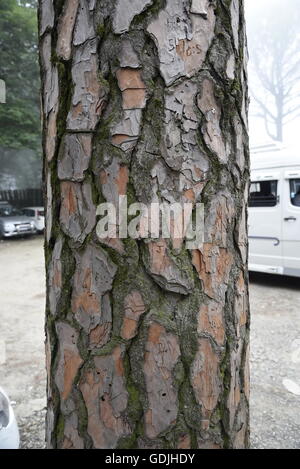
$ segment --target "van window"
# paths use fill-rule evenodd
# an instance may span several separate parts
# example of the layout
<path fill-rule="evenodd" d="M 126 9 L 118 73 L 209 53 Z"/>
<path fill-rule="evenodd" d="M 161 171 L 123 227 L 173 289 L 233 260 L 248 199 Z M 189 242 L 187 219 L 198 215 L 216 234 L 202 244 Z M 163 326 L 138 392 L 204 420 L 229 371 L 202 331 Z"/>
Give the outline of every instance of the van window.
<path fill-rule="evenodd" d="M 25 215 L 29 217 L 34 217 L 35 215 L 35 214 L 34 210 L 30 209 L 23 209 L 24 216 Z"/>
<path fill-rule="evenodd" d="M 300 207 L 300 179 L 294 179 L 290 180 L 290 193 L 291 201 L 294 206 L 296 206 Z"/>
<path fill-rule="evenodd" d="M 273 207 L 277 205 L 277 193 L 278 181 L 262 181 L 258 182 L 252 182 L 250 189 L 250 196 L 249 207 Z"/>

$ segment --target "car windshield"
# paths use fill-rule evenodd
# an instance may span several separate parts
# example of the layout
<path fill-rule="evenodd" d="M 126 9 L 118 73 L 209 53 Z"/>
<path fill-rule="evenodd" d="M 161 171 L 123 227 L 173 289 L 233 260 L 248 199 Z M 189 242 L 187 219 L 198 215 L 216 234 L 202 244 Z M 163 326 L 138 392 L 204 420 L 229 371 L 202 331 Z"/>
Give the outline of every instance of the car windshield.
<path fill-rule="evenodd" d="M 6 207 L 0 207 L 0 216 L 3 217 L 7 217 L 22 216 L 23 214 L 24 213 L 20 210 L 16 208 L 8 206 L 4 206 Z"/>

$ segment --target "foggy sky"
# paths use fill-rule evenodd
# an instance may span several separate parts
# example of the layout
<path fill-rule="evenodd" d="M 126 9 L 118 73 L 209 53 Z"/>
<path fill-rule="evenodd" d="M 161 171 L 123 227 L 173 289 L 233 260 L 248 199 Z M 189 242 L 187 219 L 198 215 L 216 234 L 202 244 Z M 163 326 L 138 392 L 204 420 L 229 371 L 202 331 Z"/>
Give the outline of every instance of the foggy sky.
<path fill-rule="evenodd" d="M 276 15 L 281 9 L 286 7 L 290 0 L 245 0 L 245 5 L 246 21 L 249 25 L 253 21 L 255 21 L 255 16 L 261 14 L 264 10 L 273 11 Z M 252 145 L 269 142 L 271 141 L 264 129 L 264 124 L 262 119 L 251 116 L 252 107 L 250 102 L 249 124 L 250 144 Z M 296 120 L 284 127 L 284 143 L 291 145 L 298 143 L 298 136 L 300 124 L 300 116 Z M 252 78 L 250 68 L 249 71 L 249 82 L 251 83 Z M 251 48 L 249 47 L 250 61 L 251 59 Z M 250 34 L 248 29 L 248 36 L 250 40 Z M 300 0 L 299 1 L 299 10 L 300 8 Z"/>

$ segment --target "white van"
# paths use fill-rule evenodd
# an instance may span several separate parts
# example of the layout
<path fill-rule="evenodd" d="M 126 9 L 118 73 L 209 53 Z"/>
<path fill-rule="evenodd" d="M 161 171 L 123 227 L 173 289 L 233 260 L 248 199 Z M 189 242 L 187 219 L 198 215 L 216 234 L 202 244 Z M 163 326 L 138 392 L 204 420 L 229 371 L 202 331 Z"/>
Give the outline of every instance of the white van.
<path fill-rule="evenodd" d="M 253 148 L 251 156 L 251 182 L 249 208 L 249 243 L 250 247 L 249 262 L 249 270 L 253 271 L 300 277 L 300 151 L 296 149 L 290 149 L 274 145 Z"/>
<path fill-rule="evenodd" d="M 36 230 L 40 233 L 44 231 L 45 225 L 45 218 L 44 207 L 26 207 L 22 209 L 23 213 L 32 220 L 35 226 Z"/>

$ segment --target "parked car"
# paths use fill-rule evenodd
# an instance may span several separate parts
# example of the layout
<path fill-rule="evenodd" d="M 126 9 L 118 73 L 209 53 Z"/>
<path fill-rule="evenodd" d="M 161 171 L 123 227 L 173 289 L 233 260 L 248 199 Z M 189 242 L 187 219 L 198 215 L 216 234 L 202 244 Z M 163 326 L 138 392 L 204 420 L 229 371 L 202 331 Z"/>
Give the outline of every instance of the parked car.
<path fill-rule="evenodd" d="M 300 158 L 298 149 L 270 145 L 266 147 L 261 147 L 252 152 L 251 163 L 251 182 L 249 208 L 249 270 L 254 271 L 300 277 Z"/>
<path fill-rule="evenodd" d="M 45 215 L 44 208 L 42 207 L 24 207 L 26 208 L 22 209 L 23 213 L 33 221 L 35 225 L 36 229 L 39 233 L 43 232 L 45 227 Z"/>
<path fill-rule="evenodd" d="M 13 409 L 11 405 L 8 397 L 2 388 L 0 388 L 0 450 L 5 449 L 19 449 L 19 432 Z"/>
<path fill-rule="evenodd" d="M 30 235 L 36 233 L 36 228 L 34 223 L 29 217 L 25 216 L 22 210 L 15 208 L 6 202 L 0 202 L 0 238 L 8 238 L 17 236 Z"/>

